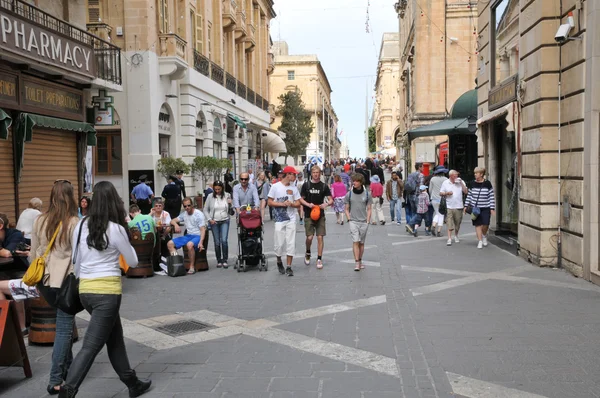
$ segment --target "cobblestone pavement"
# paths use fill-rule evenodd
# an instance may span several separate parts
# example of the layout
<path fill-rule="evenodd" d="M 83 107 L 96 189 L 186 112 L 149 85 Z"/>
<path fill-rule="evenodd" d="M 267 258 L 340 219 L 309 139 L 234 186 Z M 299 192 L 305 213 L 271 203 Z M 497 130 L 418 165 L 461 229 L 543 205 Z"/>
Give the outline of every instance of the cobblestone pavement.
<path fill-rule="evenodd" d="M 409 397 L 518 397 L 600 397 L 600 386 L 593 378 L 599 372 L 600 312 L 593 309 L 600 298 L 600 289 L 563 271 L 537 268 L 492 245 L 477 251 L 472 227 L 465 221 L 462 241 L 447 248 L 445 238 L 407 236 L 402 225 L 371 226 L 367 237 L 366 270 L 355 273 L 348 227 L 335 224 L 335 216 L 329 213 L 323 270 L 316 270 L 316 241 L 313 245 L 313 260 L 309 268 L 303 264 L 304 228 L 298 225 L 294 278 L 280 275 L 271 257 L 269 272 L 250 271 L 245 273 L 215 268 L 213 258 L 210 271 L 180 278 L 157 276 L 146 279 L 124 279 L 124 297 L 121 310 L 130 360 L 139 375 L 153 379 L 153 389 L 144 397 L 346 397 Z M 0 368 L 0 396 L 20 398 L 45 396 L 51 353 L 51 347 L 27 346 L 35 377 L 25 380 L 20 368 Z M 127 397 L 126 389 L 116 376 L 103 349 L 77 395 L 83 397 Z M 182 319 L 206 323 L 211 328 L 174 337 L 156 329 Z M 272 257 L 273 223 L 267 220 L 265 251 Z M 235 229 L 231 228 L 231 260 L 237 252 Z M 81 314 L 77 325 L 85 332 L 87 314 Z"/>

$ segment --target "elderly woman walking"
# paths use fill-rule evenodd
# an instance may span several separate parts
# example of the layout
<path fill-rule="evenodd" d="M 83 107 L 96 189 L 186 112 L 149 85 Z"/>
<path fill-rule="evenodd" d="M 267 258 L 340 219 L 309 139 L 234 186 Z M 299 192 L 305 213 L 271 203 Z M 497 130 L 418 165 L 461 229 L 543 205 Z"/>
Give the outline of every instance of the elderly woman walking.
<path fill-rule="evenodd" d="M 431 228 L 431 232 L 432 236 L 441 237 L 441 230 L 444 223 L 444 215 L 439 213 L 439 209 L 441 201 L 441 197 L 440 193 L 443 182 L 447 180 L 444 174 L 449 171 L 443 166 L 439 166 L 434 169 L 434 174 L 429 183 L 429 192 L 434 212 Z"/>
<path fill-rule="evenodd" d="M 495 202 L 494 191 L 491 182 L 483 178 L 485 177 L 486 169 L 482 167 L 477 167 L 474 169 L 475 179 L 472 183 L 467 196 L 464 209 L 465 213 L 470 213 L 475 227 L 478 240 L 477 248 L 480 249 L 488 245 L 487 236 L 491 215 L 495 215 Z"/>

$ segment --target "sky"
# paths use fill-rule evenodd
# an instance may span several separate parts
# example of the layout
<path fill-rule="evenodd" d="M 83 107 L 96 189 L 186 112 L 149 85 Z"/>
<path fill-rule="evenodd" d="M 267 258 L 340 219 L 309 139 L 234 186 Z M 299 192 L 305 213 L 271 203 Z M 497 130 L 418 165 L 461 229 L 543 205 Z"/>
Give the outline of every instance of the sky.
<path fill-rule="evenodd" d="M 351 157 L 365 157 L 365 109 L 368 89 L 369 118 L 372 110 L 374 86 L 381 40 L 384 32 L 398 32 L 398 18 L 393 6 L 396 0 L 305 0 L 301 1 L 283 0 L 275 0 L 274 10 L 278 16 L 271 21 L 271 36 L 273 41 L 287 41 L 290 55 L 317 54 L 332 87 L 332 105 L 339 119 L 338 130 L 343 132 L 340 138 L 342 142 L 347 138 Z M 368 19 L 369 33 L 365 32 Z"/>

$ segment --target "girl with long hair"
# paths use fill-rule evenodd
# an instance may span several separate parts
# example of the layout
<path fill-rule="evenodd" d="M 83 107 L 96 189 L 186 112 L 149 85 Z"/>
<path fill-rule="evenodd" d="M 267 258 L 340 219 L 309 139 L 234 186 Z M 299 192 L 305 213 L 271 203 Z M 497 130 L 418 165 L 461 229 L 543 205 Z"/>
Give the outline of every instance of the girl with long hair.
<path fill-rule="evenodd" d="M 217 259 L 217 268 L 228 268 L 228 236 L 230 219 L 229 218 L 229 209 L 232 203 L 231 197 L 229 193 L 225 192 L 224 184 L 220 181 L 213 182 L 213 193 L 208 195 L 204 210 L 205 217 L 208 221 L 213 236 L 215 248 L 215 252 Z"/>
<path fill-rule="evenodd" d="M 78 215 L 80 219 L 86 216 L 89 210 L 91 204 L 91 200 L 90 198 L 86 196 L 82 196 L 80 200 L 79 205 Z"/>
<path fill-rule="evenodd" d="M 65 384 L 61 387 L 59 397 L 74 398 L 81 384 L 89 371 L 96 357 L 105 344 L 113 367 L 120 379 L 129 388 L 129 397 L 137 397 L 150 389 L 151 381 L 139 379 L 130 365 L 124 342 L 122 326 L 119 313 L 122 296 L 121 273 L 118 256 L 123 255 L 125 261 L 131 267 L 137 266 L 138 258 L 130 243 L 123 202 L 112 183 L 104 181 L 95 185 L 93 192 L 94 198 L 87 217 L 80 221 L 74 231 L 72 240 L 75 253 L 73 257 L 76 275 L 80 278 L 79 290 L 81 302 L 91 317 L 81 350 L 74 359 Z"/>

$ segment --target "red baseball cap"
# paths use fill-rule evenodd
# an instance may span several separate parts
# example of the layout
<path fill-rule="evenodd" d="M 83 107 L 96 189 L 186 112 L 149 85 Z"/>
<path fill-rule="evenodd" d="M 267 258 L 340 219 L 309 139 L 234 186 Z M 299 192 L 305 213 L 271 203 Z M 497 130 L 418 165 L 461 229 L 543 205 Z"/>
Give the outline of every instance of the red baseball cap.
<path fill-rule="evenodd" d="M 282 173 L 285 174 L 291 173 L 296 174 L 297 174 L 297 172 L 295 168 L 291 166 L 287 166 L 283 169 Z"/>

